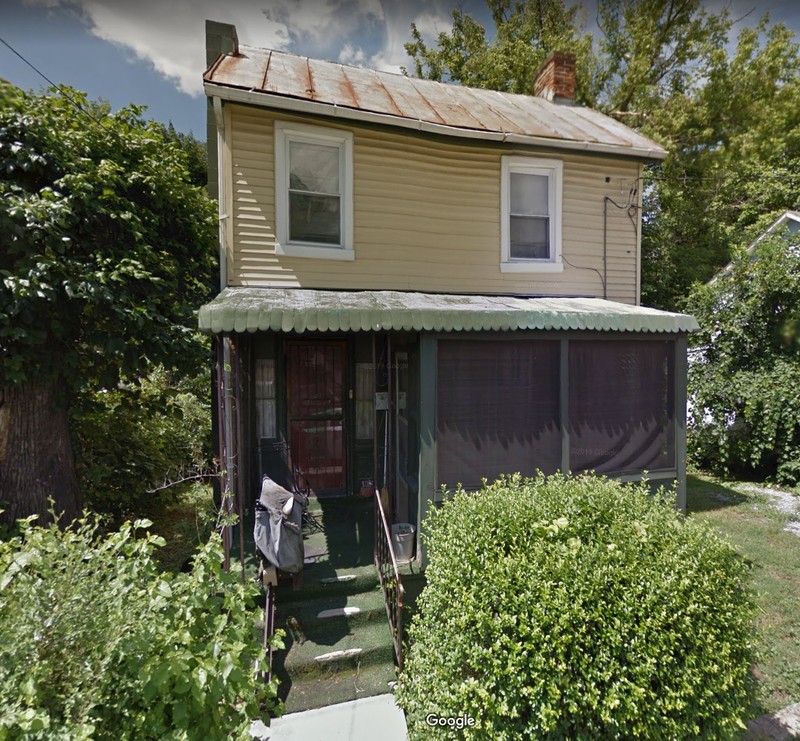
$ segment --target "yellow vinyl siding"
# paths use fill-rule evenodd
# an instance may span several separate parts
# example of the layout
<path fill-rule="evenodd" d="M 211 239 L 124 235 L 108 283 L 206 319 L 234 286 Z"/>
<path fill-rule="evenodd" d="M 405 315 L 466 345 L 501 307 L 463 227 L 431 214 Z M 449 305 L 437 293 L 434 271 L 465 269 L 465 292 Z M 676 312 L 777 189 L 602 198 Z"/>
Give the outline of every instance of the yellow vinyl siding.
<path fill-rule="evenodd" d="M 228 267 L 228 285 L 350 289 L 414 290 L 431 292 L 582 296 L 602 297 L 603 196 L 625 204 L 639 174 L 639 163 L 615 158 L 468 143 L 353 125 L 343 126 L 326 122 L 321 125 L 354 131 L 354 261 L 340 261 L 280 255 L 275 252 L 274 120 L 314 121 L 231 104 L 228 134 L 231 154 L 228 172 L 232 179 L 229 209 L 234 253 Z M 563 273 L 502 273 L 500 269 L 500 163 L 502 154 L 556 157 L 564 161 L 562 239 Z M 608 258 L 608 298 L 629 303 L 637 302 L 638 235 L 626 211 L 609 206 L 607 228 Z M 634 215 L 638 232 L 639 214 Z"/>

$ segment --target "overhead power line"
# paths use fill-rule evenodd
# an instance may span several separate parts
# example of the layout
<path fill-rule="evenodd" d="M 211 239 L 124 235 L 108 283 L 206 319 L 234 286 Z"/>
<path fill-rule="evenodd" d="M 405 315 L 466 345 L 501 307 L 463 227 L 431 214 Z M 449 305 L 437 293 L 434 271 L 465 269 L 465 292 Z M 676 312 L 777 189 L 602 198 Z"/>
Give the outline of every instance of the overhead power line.
<path fill-rule="evenodd" d="M 63 86 L 54 82 L 41 71 L 10 44 L 0 36 L 0 42 L 4 45 L 37 74 L 41 77 L 53 88 L 59 91 L 76 109 L 95 123 L 107 130 L 109 130 L 102 121 L 91 114 L 74 99 Z"/>

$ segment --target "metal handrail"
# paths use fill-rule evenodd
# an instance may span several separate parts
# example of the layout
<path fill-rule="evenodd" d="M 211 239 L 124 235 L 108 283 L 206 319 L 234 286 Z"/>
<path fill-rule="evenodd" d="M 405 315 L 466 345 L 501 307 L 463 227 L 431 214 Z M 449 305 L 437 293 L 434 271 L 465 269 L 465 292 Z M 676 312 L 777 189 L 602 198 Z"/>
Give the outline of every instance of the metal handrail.
<path fill-rule="evenodd" d="M 375 521 L 374 560 L 379 576 L 392 635 L 398 667 L 401 671 L 403 667 L 403 613 L 404 589 L 393 548 L 390 532 L 380 498 L 379 492 L 376 487 L 374 494 L 375 504 Z"/>
<path fill-rule="evenodd" d="M 275 588 L 270 582 L 266 586 L 264 617 L 264 624 L 263 645 L 267 650 L 267 665 L 264 677 L 266 682 L 270 683 L 272 679 L 273 657 L 273 648 L 271 639 L 275 632 L 275 612 L 276 608 L 275 599 Z"/>

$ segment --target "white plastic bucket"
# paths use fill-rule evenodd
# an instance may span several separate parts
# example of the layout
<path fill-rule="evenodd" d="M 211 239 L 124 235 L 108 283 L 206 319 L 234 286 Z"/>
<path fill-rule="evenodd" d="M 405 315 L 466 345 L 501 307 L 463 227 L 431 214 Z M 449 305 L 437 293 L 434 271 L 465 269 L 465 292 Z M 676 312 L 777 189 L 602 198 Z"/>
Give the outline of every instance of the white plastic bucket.
<path fill-rule="evenodd" d="M 398 523 L 391 526 L 392 544 L 396 560 L 400 563 L 409 563 L 413 558 L 415 539 L 415 526 L 409 523 Z"/>

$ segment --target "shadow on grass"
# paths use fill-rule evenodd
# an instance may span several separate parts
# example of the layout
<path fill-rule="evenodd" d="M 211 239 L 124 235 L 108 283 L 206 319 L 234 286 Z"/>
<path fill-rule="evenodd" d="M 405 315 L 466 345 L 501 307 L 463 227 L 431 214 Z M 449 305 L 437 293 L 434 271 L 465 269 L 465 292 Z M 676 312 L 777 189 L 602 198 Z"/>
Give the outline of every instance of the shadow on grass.
<path fill-rule="evenodd" d="M 696 475 L 687 475 L 687 514 L 697 513 L 722 509 L 739 505 L 747 501 L 747 497 L 730 486 L 728 482 L 707 479 Z"/>

